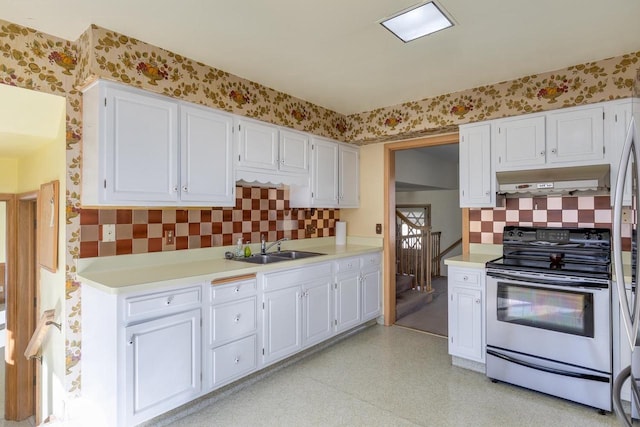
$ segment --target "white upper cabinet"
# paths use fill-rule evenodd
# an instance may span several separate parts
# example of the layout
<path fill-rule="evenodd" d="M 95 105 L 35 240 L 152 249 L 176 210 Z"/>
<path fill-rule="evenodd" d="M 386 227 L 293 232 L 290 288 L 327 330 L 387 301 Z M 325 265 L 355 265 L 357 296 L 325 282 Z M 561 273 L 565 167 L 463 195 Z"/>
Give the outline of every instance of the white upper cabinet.
<path fill-rule="evenodd" d="M 312 149 L 311 160 L 310 182 L 303 185 L 292 185 L 290 189 L 290 199 L 291 207 L 350 208 L 359 207 L 359 147 L 339 143 L 323 138 L 313 136 L 311 142 Z"/>
<path fill-rule="evenodd" d="M 226 205 L 235 203 L 235 184 L 233 177 L 232 162 L 228 161 L 232 155 L 232 129 L 233 121 L 231 116 L 215 112 L 210 109 L 189 105 L 181 105 L 181 197 L 181 201 L 212 203 L 216 205 Z"/>
<path fill-rule="evenodd" d="M 284 129 L 280 129 L 279 134 L 279 167 L 281 171 L 304 174 L 309 174 L 309 142 L 310 138 L 308 134 Z"/>
<path fill-rule="evenodd" d="M 359 206 L 359 148 L 340 144 L 339 149 L 339 206 L 343 208 L 354 208 Z"/>
<path fill-rule="evenodd" d="M 601 162 L 605 159 L 604 144 L 604 107 L 599 106 L 595 107 L 583 107 L 569 111 L 550 112 L 547 116 L 547 163 L 574 163 Z"/>
<path fill-rule="evenodd" d="M 493 123 L 493 144 L 495 164 L 496 171 L 509 170 L 539 166 L 544 165 L 546 161 L 545 136 L 545 116 L 536 116 L 523 118 L 519 117 L 500 120 Z"/>
<path fill-rule="evenodd" d="M 495 182 L 494 175 L 491 170 L 491 127 L 489 123 L 460 126 L 460 138 L 459 147 L 460 165 L 459 169 L 460 177 L 460 207 L 495 207 Z"/>
<path fill-rule="evenodd" d="M 234 195 L 235 187 L 230 178 L 231 166 L 231 116 L 201 107 L 112 82 L 98 81 L 83 92 L 83 118 L 84 122 L 82 200 L 84 206 L 232 206 L 235 202 Z"/>
<path fill-rule="evenodd" d="M 236 175 L 237 180 L 292 184 L 292 183 L 303 184 L 308 183 L 309 173 L 309 134 L 286 129 L 273 125 L 253 120 L 241 118 L 236 121 L 237 138 Z"/>
<path fill-rule="evenodd" d="M 238 150 L 237 166 L 242 167 L 255 168 L 273 171 L 278 170 L 278 131 L 277 127 L 251 120 L 243 119 L 237 120 L 238 138 L 237 146 Z"/>
<path fill-rule="evenodd" d="M 600 164 L 606 161 L 604 130 L 604 105 L 584 106 L 493 121 L 492 148 L 496 171 L 508 171 L 526 169 L 546 168 Z"/>

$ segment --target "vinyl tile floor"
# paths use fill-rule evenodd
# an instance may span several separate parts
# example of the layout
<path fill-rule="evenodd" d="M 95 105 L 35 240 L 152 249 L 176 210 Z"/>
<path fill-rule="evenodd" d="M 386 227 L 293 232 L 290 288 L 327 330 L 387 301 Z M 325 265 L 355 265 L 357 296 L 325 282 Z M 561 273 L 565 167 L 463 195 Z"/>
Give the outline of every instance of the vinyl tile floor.
<path fill-rule="evenodd" d="M 447 342 L 444 338 L 397 326 L 387 327 L 376 325 L 274 373 L 209 405 L 195 413 L 179 419 L 158 420 L 159 425 L 194 427 L 217 426 L 498 426 L 581 426 L 618 426 L 615 414 L 601 415 L 593 408 L 502 383 L 493 383 L 481 374 L 452 366 L 447 351 Z"/>

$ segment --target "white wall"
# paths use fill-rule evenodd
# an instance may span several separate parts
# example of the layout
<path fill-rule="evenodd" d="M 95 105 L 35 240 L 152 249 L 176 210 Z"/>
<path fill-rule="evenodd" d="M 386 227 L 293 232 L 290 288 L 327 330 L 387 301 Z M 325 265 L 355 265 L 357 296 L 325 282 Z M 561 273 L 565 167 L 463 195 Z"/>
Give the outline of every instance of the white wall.
<path fill-rule="evenodd" d="M 458 190 L 436 190 L 434 191 L 402 192 L 396 192 L 396 204 L 431 204 L 432 226 L 432 231 L 441 231 L 441 249 L 443 250 L 462 237 L 462 212 L 459 206 L 459 195 Z M 462 254 L 462 248 L 460 244 L 453 251 L 448 253 L 446 257 L 458 255 Z M 441 275 L 447 275 L 446 266 L 441 262 Z"/>
<path fill-rule="evenodd" d="M 458 162 L 448 162 L 436 156 L 430 156 L 427 152 L 416 150 L 401 150 L 395 152 L 395 160 L 396 182 L 414 184 L 446 189 L 458 189 Z"/>

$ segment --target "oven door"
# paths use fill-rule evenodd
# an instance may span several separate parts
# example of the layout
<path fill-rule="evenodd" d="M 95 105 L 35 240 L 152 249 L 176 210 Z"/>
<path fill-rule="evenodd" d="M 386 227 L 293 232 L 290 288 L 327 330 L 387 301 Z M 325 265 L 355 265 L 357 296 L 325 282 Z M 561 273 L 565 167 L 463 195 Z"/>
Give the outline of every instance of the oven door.
<path fill-rule="evenodd" d="M 610 375 L 612 367 L 611 342 L 610 288 L 570 286 L 559 286 L 503 277 L 487 276 L 487 346 L 518 353 L 525 357 L 531 356 L 578 367 L 599 371 Z"/>

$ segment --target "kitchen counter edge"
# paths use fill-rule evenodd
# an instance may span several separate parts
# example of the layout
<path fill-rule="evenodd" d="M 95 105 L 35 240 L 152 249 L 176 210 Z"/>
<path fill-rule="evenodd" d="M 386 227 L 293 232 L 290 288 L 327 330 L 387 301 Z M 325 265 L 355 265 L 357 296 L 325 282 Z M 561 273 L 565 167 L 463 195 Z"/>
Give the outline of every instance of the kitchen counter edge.
<path fill-rule="evenodd" d="M 293 260 L 263 265 L 252 264 L 239 261 L 223 259 L 213 259 L 177 262 L 168 264 L 150 265 L 139 267 L 114 268 L 107 270 L 98 270 L 79 271 L 76 278 L 81 283 L 111 294 L 121 294 L 157 290 L 167 287 L 176 286 L 190 286 L 204 282 L 209 283 L 213 280 L 230 278 L 255 273 L 255 274 L 295 268 L 317 263 L 382 251 L 382 247 L 357 245 L 348 244 L 344 246 L 331 245 L 305 248 L 307 250 L 324 254 L 314 257 L 297 260 Z"/>

